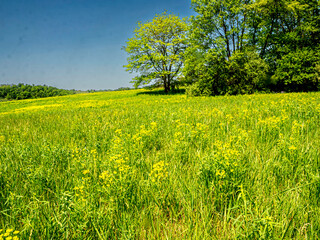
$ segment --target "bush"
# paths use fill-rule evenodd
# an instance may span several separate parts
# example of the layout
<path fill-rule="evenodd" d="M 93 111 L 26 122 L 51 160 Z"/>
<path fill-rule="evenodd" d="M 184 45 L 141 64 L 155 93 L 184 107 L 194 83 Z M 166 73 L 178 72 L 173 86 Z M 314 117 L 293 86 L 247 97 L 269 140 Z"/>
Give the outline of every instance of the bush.
<path fill-rule="evenodd" d="M 257 53 L 253 51 L 243 52 L 235 52 L 228 62 L 223 55 L 212 50 L 202 55 L 198 54 L 188 58 L 185 68 L 185 74 L 187 81 L 185 81 L 192 85 L 187 88 L 187 94 L 191 96 L 210 95 L 237 94 L 254 93 L 252 92 L 265 90 L 268 85 L 268 77 L 269 65 L 262 59 L 261 59 Z"/>
<path fill-rule="evenodd" d="M 277 68 L 273 77 L 278 84 L 279 90 L 289 91 L 314 91 L 319 90 L 320 76 L 320 51 L 307 48 L 298 49 L 294 52 L 289 52 L 283 55 L 277 62 Z"/>
<path fill-rule="evenodd" d="M 199 84 L 200 83 L 196 82 L 186 88 L 186 95 L 189 96 L 198 96 L 202 95 L 199 85 Z"/>
<path fill-rule="evenodd" d="M 230 59 L 228 63 L 228 78 L 226 79 L 227 83 L 227 92 L 230 94 L 239 94 L 252 93 L 260 90 L 264 90 L 267 84 L 268 75 L 269 67 L 267 63 L 262 59 L 259 56 L 255 51 L 247 51 L 243 52 L 235 52 Z"/>
<path fill-rule="evenodd" d="M 187 59 L 186 59 L 184 71 L 185 77 L 185 82 L 192 85 L 188 88 L 187 93 L 194 96 L 207 95 L 220 95 L 226 93 L 226 70 L 227 62 L 224 55 L 212 49 L 205 53 L 202 53 L 196 50 L 192 53 L 188 53 L 189 55 Z"/>

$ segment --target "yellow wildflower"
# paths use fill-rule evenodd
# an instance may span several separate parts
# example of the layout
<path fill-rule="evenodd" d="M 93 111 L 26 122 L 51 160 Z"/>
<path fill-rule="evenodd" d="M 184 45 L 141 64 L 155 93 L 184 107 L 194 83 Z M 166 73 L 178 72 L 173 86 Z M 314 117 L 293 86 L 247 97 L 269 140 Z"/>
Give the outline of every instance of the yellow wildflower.
<path fill-rule="evenodd" d="M 289 149 L 290 150 L 296 150 L 298 148 L 294 146 L 290 146 Z"/>

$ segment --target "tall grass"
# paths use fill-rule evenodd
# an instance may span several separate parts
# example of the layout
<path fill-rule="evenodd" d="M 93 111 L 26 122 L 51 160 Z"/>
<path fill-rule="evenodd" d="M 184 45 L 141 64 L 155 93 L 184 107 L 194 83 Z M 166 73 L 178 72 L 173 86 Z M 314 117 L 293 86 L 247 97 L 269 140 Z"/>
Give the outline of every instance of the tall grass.
<path fill-rule="evenodd" d="M 17 236 L 22 239 L 315 239 L 320 238 L 320 152 L 320 93 L 306 93 L 234 96 L 203 98 L 188 98 L 183 95 L 148 95 L 142 90 L 131 91 L 85 94 L 44 99 L 4 102 L 0 102 L 0 229 L 14 229 L 20 231 Z"/>

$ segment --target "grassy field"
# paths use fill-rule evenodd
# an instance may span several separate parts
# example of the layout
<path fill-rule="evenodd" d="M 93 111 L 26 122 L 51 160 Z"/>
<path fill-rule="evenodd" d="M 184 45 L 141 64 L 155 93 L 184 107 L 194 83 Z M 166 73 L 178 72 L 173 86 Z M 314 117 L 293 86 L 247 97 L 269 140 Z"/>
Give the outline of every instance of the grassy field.
<path fill-rule="evenodd" d="M 320 239 L 320 93 L 306 93 L 189 98 L 184 95 L 158 95 L 142 90 L 85 94 L 43 99 L 0 102 L 0 230 L 0 239 L 207 239 Z"/>

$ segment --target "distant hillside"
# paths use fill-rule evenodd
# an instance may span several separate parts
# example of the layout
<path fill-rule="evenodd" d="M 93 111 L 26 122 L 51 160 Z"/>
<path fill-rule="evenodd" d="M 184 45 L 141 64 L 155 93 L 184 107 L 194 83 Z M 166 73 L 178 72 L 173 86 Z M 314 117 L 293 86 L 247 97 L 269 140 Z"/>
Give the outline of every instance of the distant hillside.
<path fill-rule="evenodd" d="M 55 87 L 43 85 L 31 85 L 19 83 L 18 85 L 0 85 L 0 101 L 1 99 L 12 100 L 29 99 L 36 98 L 41 98 L 67 95 L 74 94 L 77 92 L 74 90 L 70 90 L 60 89 Z"/>

